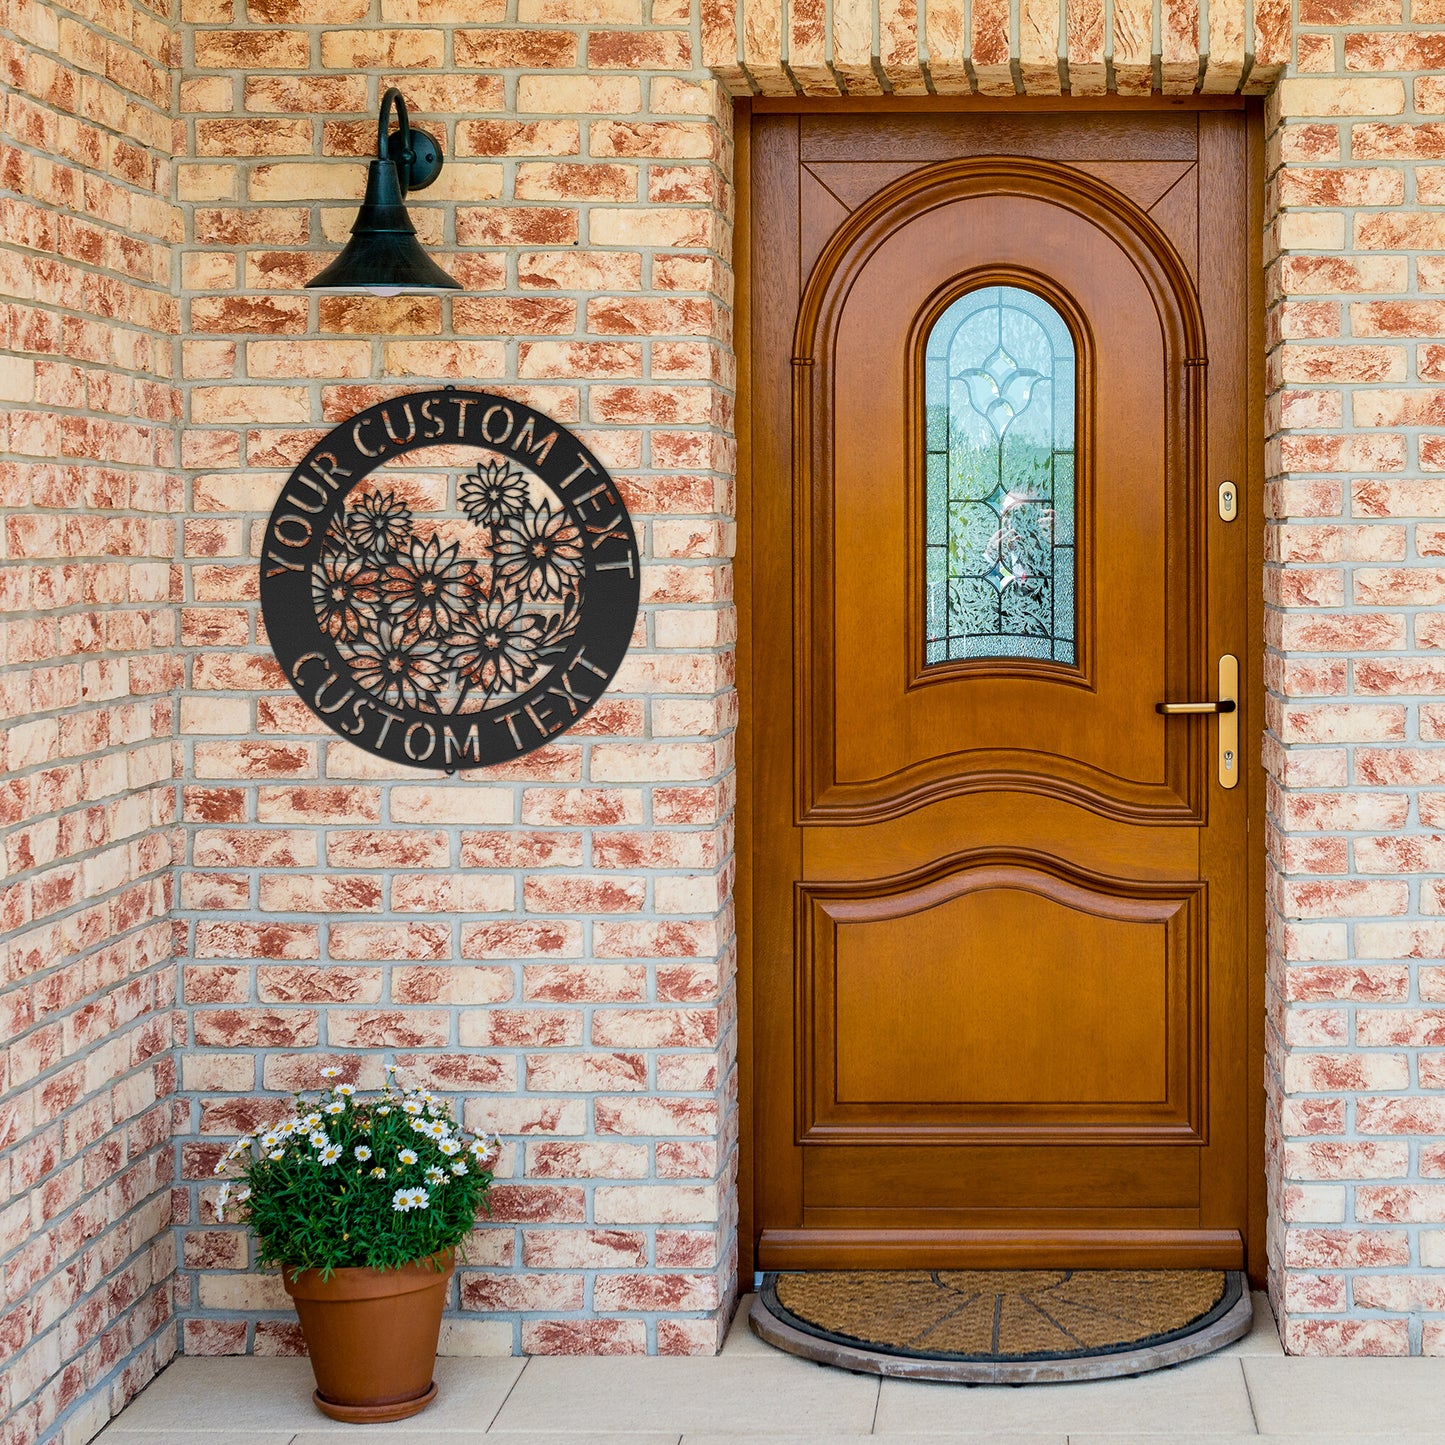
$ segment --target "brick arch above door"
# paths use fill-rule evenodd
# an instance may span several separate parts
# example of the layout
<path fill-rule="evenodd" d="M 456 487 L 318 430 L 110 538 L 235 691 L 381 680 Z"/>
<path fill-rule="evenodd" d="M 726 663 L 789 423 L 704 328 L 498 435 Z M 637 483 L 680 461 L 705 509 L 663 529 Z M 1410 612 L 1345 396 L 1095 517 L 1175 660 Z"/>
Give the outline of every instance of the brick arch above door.
<path fill-rule="evenodd" d="M 1213 0 L 1206 8 L 1194 0 L 1067 0 L 930 0 L 926 7 L 917 0 L 792 0 L 786 8 L 777 0 L 703 0 L 701 7 L 703 59 L 735 95 L 1034 95 L 1265 94 L 1290 60 L 1291 10 L 1289 0 Z"/>

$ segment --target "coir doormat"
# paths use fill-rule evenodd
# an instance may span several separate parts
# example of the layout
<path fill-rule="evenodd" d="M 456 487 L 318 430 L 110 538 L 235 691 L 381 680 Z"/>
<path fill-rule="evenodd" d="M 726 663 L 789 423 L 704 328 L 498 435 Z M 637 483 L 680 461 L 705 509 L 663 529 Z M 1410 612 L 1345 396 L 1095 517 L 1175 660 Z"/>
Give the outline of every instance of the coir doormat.
<path fill-rule="evenodd" d="M 1250 1327 L 1251 1305 L 1245 1278 L 1240 1272 L 1165 1270 L 940 1270 L 768 1273 L 749 1319 L 755 1334 L 785 1351 L 857 1371 L 968 1383 L 1019 1383 L 1076 1380 L 1142 1373 L 1206 1354 L 1242 1336 Z"/>

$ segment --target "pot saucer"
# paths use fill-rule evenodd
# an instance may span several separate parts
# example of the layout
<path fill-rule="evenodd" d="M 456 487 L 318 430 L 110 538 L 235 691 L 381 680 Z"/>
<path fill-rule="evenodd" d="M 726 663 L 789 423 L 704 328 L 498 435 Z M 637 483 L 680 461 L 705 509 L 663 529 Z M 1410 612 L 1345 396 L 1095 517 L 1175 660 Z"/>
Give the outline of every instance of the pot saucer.
<path fill-rule="evenodd" d="M 438 1392 L 436 1384 L 434 1380 L 423 1394 L 403 1400 L 367 1405 L 346 1404 L 333 1401 L 322 1395 L 319 1389 L 313 1391 L 313 1400 L 319 1410 L 329 1418 L 348 1423 L 385 1423 L 407 1418 L 418 1413 L 434 1400 Z"/>

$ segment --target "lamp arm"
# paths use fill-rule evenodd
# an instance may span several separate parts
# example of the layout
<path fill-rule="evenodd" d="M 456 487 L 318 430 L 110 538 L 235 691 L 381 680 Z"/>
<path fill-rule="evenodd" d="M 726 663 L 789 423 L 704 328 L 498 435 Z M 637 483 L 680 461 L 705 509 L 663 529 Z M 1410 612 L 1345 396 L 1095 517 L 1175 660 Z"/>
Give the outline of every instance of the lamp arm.
<path fill-rule="evenodd" d="M 396 87 L 388 87 L 384 93 L 381 102 L 378 125 L 378 157 L 383 160 L 389 159 L 388 134 L 389 111 L 395 106 L 402 143 L 401 165 L 396 167 L 403 197 L 409 189 L 409 170 L 412 157 L 411 132 L 407 107 L 403 96 Z"/>

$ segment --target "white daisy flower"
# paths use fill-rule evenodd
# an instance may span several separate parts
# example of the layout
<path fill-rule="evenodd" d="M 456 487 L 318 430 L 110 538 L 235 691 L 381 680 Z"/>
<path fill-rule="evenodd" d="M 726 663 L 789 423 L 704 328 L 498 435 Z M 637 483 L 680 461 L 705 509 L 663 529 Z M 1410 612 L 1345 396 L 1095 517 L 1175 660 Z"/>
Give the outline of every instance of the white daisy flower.
<path fill-rule="evenodd" d="M 463 1147 L 459 1141 L 453 1138 L 444 1138 L 439 1141 L 439 1149 L 444 1155 L 451 1156 L 458 1154 Z"/>
<path fill-rule="evenodd" d="M 385 1070 L 388 1075 L 392 1075 L 398 1072 L 400 1066 L 395 1063 L 390 1063 L 385 1066 Z"/>
<path fill-rule="evenodd" d="M 285 1152 L 281 1149 L 277 1149 L 270 1152 L 267 1157 L 273 1161 L 281 1161 L 285 1156 Z"/>
<path fill-rule="evenodd" d="M 324 1109 L 325 1113 L 333 1116 L 338 1115 L 344 1112 L 345 1106 L 344 1102 L 340 1100 L 333 1100 L 326 1105 Z"/>
<path fill-rule="evenodd" d="M 448 1137 L 449 1129 L 446 1122 L 439 1120 L 434 1120 L 425 1126 L 425 1132 L 437 1141 Z"/>
<path fill-rule="evenodd" d="M 418 1159 L 417 1153 L 409 1148 L 404 1148 L 399 1152 L 398 1157 L 399 1162 L 404 1165 L 414 1165 Z"/>
<path fill-rule="evenodd" d="M 277 1132 L 281 1135 L 285 1136 L 289 1136 L 295 1133 L 300 1127 L 300 1121 L 294 1118 L 287 1120 L 278 1126 Z"/>
<path fill-rule="evenodd" d="M 213 1170 L 213 1175 L 220 1176 L 224 1172 L 227 1162 L 232 1156 L 229 1154 L 218 1160 Z"/>
<path fill-rule="evenodd" d="M 340 1084 L 335 1087 L 333 1092 L 338 1095 L 344 1097 L 349 1097 L 356 1092 L 355 1086 L 350 1084 Z"/>
<path fill-rule="evenodd" d="M 331 1144 L 325 1149 L 321 1151 L 319 1156 L 321 1164 L 326 1165 L 333 1164 L 341 1157 L 342 1149 L 339 1144 Z"/>
<path fill-rule="evenodd" d="M 428 1182 L 434 1186 L 442 1184 L 446 1181 L 446 1174 L 438 1167 L 433 1165 L 428 1167 L 425 1172 L 425 1176 Z"/>
<path fill-rule="evenodd" d="M 329 1066 L 324 1068 L 320 1071 L 323 1078 L 335 1078 L 339 1076 L 341 1072 L 340 1067 Z"/>
<path fill-rule="evenodd" d="M 378 1115 L 383 1116 L 389 1115 L 392 1111 L 391 1106 L 387 1105 L 381 1105 L 376 1111 Z"/>
<path fill-rule="evenodd" d="M 459 1177 L 467 1175 L 468 1171 L 466 1163 L 462 1160 L 458 1159 L 453 1162 L 450 1167 L 452 1174 Z"/>
<path fill-rule="evenodd" d="M 322 1116 L 319 1112 L 313 1111 L 306 1116 L 301 1121 L 302 1128 L 309 1131 L 317 1128 L 322 1121 Z"/>
<path fill-rule="evenodd" d="M 403 1104 L 403 1110 L 410 1115 L 420 1115 L 424 1109 L 424 1104 L 413 1098 L 407 1098 Z"/>
<path fill-rule="evenodd" d="M 358 1162 L 364 1162 L 371 1158 L 372 1152 L 369 1146 L 365 1145 L 359 1145 L 354 1150 L 354 1156 Z"/>
<path fill-rule="evenodd" d="M 224 1212 L 230 1197 L 231 1186 L 228 1181 L 222 1185 L 218 1193 L 215 1203 L 215 1210 L 218 1222 L 224 1222 Z"/>
<path fill-rule="evenodd" d="M 374 1166 L 370 1172 L 370 1176 L 379 1179 L 384 1179 L 388 1176 L 385 1168 L 380 1166 Z"/>
<path fill-rule="evenodd" d="M 309 1141 L 313 1147 L 320 1149 L 325 1148 L 330 1142 L 328 1137 L 324 1131 L 318 1129 L 312 1131 L 309 1136 Z"/>
<path fill-rule="evenodd" d="M 394 1192 L 392 1199 L 392 1207 L 395 1212 L 407 1212 L 416 1207 L 413 1201 L 413 1192 L 405 1187 Z"/>
<path fill-rule="evenodd" d="M 234 1198 L 237 1203 L 243 1203 L 250 1199 L 252 1191 L 249 1187 L 244 1187 L 235 1194 Z"/>
<path fill-rule="evenodd" d="M 268 1150 L 274 1148 L 280 1141 L 280 1135 L 273 1130 L 267 1132 L 260 1140 L 261 1147 Z"/>

